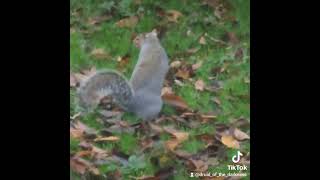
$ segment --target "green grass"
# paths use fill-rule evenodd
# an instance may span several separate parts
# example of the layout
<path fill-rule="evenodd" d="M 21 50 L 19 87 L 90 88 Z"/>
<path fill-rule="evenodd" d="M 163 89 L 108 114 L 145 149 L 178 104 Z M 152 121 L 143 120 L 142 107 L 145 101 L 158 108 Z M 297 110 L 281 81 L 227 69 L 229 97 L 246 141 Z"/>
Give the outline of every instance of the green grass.
<path fill-rule="evenodd" d="M 76 31 L 70 34 L 70 57 L 71 71 L 76 72 L 94 66 L 98 69 L 106 68 L 119 70 L 129 79 L 138 57 L 139 50 L 133 46 L 131 39 L 132 33 L 149 32 L 164 20 L 156 15 L 156 9 L 160 7 L 165 10 L 173 9 L 180 11 L 183 15 L 179 20 L 177 24 L 171 23 L 167 25 L 167 31 L 161 42 L 167 53 L 171 62 L 175 60 L 173 55 L 191 48 L 201 48 L 198 52 L 186 57 L 180 57 L 182 61 L 193 64 L 202 60 L 203 64 L 195 73 L 194 81 L 202 78 L 207 85 L 212 83 L 211 76 L 222 83 L 222 89 L 218 92 L 200 92 L 195 89 L 194 82 L 184 81 L 184 87 L 173 85 L 174 92 L 185 100 L 192 109 L 205 113 L 220 111 L 216 121 L 228 124 L 231 119 L 243 117 L 250 120 L 250 85 L 244 81 L 250 77 L 250 56 L 249 52 L 250 46 L 250 12 L 250 1 L 242 0 L 236 0 L 230 1 L 235 8 L 229 13 L 237 18 L 238 24 L 234 26 L 231 22 L 218 20 L 210 7 L 201 5 L 201 1 L 183 0 L 167 0 L 161 1 L 142 0 L 142 4 L 135 5 L 133 0 L 105 1 L 101 0 L 94 1 L 85 0 L 70 0 L 70 27 Z M 137 153 L 140 148 L 138 144 L 139 139 L 138 135 L 125 133 L 120 135 L 120 142 L 105 144 L 100 144 L 99 147 L 107 149 L 118 148 L 122 152 L 134 157 L 131 163 L 142 163 L 140 167 L 136 169 L 132 167 L 120 167 L 115 164 L 105 165 L 98 168 L 105 173 L 120 169 L 125 177 L 134 176 L 151 175 L 159 169 L 150 160 L 151 154 L 146 154 L 143 160 L 139 159 Z M 195 129 L 188 129 L 179 128 L 190 133 L 190 140 L 181 145 L 183 150 L 192 153 L 196 153 L 204 148 L 205 144 L 197 140 L 194 136 L 205 133 L 212 133 L 216 130 L 210 123 L 202 125 Z M 223 46 L 207 39 L 207 45 L 199 45 L 198 38 L 205 33 L 216 39 L 224 40 L 225 32 L 234 32 L 241 41 L 236 47 L 231 45 Z M 141 12 L 145 14 L 134 28 L 119 28 L 114 23 L 127 16 L 134 15 Z M 102 124 L 97 121 L 97 115 L 93 113 L 81 118 L 82 122 L 89 126 L 98 130 L 102 128 Z M 87 20 L 110 12 L 114 13 L 112 18 L 96 26 L 89 25 Z M 175 162 L 176 172 L 174 179 L 188 179 L 189 173 L 180 162 Z M 89 54 L 95 48 L 101 48 L 111 55 L 109 59 L 96 59 Z M 70 93 L 70 113 L 74 115 L 77 111 L 77 104 L 74 97 L 76 92 L 71 88 Z M 129 62 L 122 70 L 117 67 L 117 57 L 130 56 Z M 135 123 L 141 120 L 129 113 L 125 113 L 123 119 L 131 123 Z M 223 162 L 215 167 L 209 167 L 209 171 L 228 171 L 224 168 L 229 162 Z M 176 111 L 166 104 L 161 112 L 166 115 L 175 115 Z M 78 150 L 78 141 L 70 139 L 70 153 Z M 238 47 L 243 49 L 243 57 L 240 61 L 233 56 Z M 216 74 L 211 73 L 214 68 L 224 66 L 228 64 L 224 72 Z M 243 142 L 243 150 L 249 153 L 251 145 L 247 142 Z M 164 140 L 170 139 L 169 135 L 163 134 L 159 139 Z M 215 97 L 220 100 L 221 106 L 211 100 Z M 185 36 L 188 30 L 193 33 L 189 36 Z M 71 171 L 72 177 L 77 176 Z"/>

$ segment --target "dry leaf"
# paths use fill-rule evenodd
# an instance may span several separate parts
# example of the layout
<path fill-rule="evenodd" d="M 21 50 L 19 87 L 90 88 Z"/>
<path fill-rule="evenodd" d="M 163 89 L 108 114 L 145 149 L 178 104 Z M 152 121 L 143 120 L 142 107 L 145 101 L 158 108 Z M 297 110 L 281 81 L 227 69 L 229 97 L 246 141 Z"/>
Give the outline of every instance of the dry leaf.
<path fill-rule="evenodd" d="M 241 141 L 246 139 L 250 139 L 250 137 L 245 133 L 237 128 L 235 128 L 233 132 L 233 134 L 236 139 Z"/>
<path fill-rule="evenodd" d="M 103 15 L 105 16 L 100 16 L 92 18 L 89 18 L 88 23 L 90 25 L 96 25 L 102 23 L 104 21 L 106 21 L 112 18 L 111 17 L 110 15 Z"/>
<path fill-rule="evenodd" d="M 180 61 L 176 60 L 178 61 L 173 61 L 170 65 L 171 68 L 179 68 L 181 65 L 181 61 Z"/>
<path fill-rule="evenodd" d="M 174 139 L 170 140 L 169 140 L 165 142 L 165 144 L 166 148 L 170 150 L 170 151 L 174 151 L 176 147 L 180 144 L 178 140 Z"/>
<path fill-rule="evenodd" d="M 76 87 L 77 83 L 78 83 L 77 79 L 74 74 L 70 72 L 70 87 Z"/>
<path fill-rule="evenodd" d="M 192 154 L 182 150 L 175 150 L 177 151 L 173 151 L 173 152 L 176 156 L 180 158 L 187 159 L 191 157 L 192 155 Z"/>
<path fill-rule="evenodd" d="M 177 84 L 178 86 L 182 86 L 181 87 L 185 85 L 179 80 L 175 79 L 174 81 L 176 85 Z"/>
<path fill-rule="evenodd" d="M 208 170 L 208 164 L 205 162 L 201 160 L 199 160 L 189 159 L 189 163 L 194 167 L 190 168 L 197 172 L 204 172 Z"/>
<path fill-rule="evenodd" d="M 162 97 L 162 99 L 165 103 L 173 106 L 179 108 L 184 109 L 188 109 L 188 106 L 186 102 L 180 97 L 173 94 L 164 94 Z"/>
<path fill-rule="evenodd" d="M 173 94 L 172 88 L 170 87 L 163 87 L 161 91 L 161 96 L 165 94 Z"/>
<path fill-rule="evenodd" d="M 151 129 L 152 130 L 158 133 L 162 133 L 163 132 L 163 128 L 162 127 L 152 123 L 149 123 L 149 125 Z"/>
<path fill-rule="evenodd" d="M 176 10 L 168 10 L 166 13 L 167 18 L 169 22 L 173 22 L 177 23 L 178 22 L 178 18 L 183 15 L 182 14 L 182 13 Z"/>
<path fill-rule="evenodd" d="M 240 146 L 239 142 L 235 139 L 234 140 L 233 136 L 229 135 L 223 135 L 221 138 L 221 142 L 228 147 L 231 148 L 239 149 L 240 147 Z"/>
<path fill-rule="evenodd" d="M 177 73 L 176 72 L 175 76 L 183 79 L 189 79 L 190 75 L 190 72 L 188 70 L 184 69 L 183 70 L 179 69 Z"/>
<path fill-rule="evenodd" d="M 204 37 L 205 36 L 201 36 L 199 40 L 199 44 L 205 45 L 206 43 L 206 41 Z"/>
<path fill-rule="evenodd" d="M 121 28 L 126 27 L 130 28 L 133 27 L 138 23 L 139 19 L 137 16 L 132 16 L 121 20 L 116 23 L 117 26 Z"/>
<path fill-rule="evenodd" d="M 172 135 L 180 142 L 182 142 L 188 139 L 189 135 L 188 133 L 179 131 L 175 129 L 174 129 L 171 127 L 164 127 L 163 130 Z"/>
<path fill-rule="evenodd" d="M 227 35 L 229 42 L 234 45 L 238 44 L 240 42 L 238 38 L 234 32 L 228 32 Z"/>
<path fill-rule="evenodd" d="M 197 63 L 192 65 L 192 69 L 195 70 L 199 69 L 202 65 L 202 61 L 201 61 Z"/>
<path fill-rule="evenodd" d="M 95 142 L 102 141 L 117 141 L 121 138 L 114 136 L 111 136 L 107 137 L 99 137 L 94 139 Z"/>
<path fill-rule="evenodd" d="M 72 170 L 80 174 L 83 174 L 88 170 L 93 173 L 93 174 L 98 175 L 100 174 L 99 170 L 95 167 L 94 168 L 93 164 L 86 160 L 75 156 L 70 158 L 70 166 Z"/>
<path fill-rule="evenodd" d="M 192 49 L 188 49 L 187 52 L 187 53 L 192 54 L 197 52 L 200 48 L 190 48 Z"/>
<path fill-rule="evenodd" d="M 104 49 L 100 48 L 92 50 L 91 54 L 94 58 L 99 59 L 105 59 L 110 57 L 111 56 L 107 53 L 106 53 Z"/>
<path fill-rule="evenodd" d="M 201 91 L 203 91 L 205 87 L 204 81 L 202 80 L 197 80 L 195 83 L 195 89 Z"/>
<path fill-rule="evenodd" d="M 215 96 L 212 100 L 218 105 L 221 105 L 221 101 L 216 97 Z"/>

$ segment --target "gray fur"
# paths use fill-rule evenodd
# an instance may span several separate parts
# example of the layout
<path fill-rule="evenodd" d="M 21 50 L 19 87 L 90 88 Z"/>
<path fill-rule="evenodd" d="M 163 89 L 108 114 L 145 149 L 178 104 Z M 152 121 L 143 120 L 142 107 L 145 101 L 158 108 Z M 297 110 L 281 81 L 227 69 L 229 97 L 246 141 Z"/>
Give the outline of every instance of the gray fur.
<path fill-rule="evenodd" d="M 111 95 L 121 107 L 128 111 L 135 113 L 136 115 L 144 120 L 150 120 L 155 118 L 161 110 L 162 106 L 161 91 L 166 74 L 169 69 L 167 54 L 160 44 L 159 40 L 154 32 L 147 33 L 141 43 L 141 49 L 139 54 L 139 58 L 133 72 L 129 83 L 119 72 L 109 70 L 105 71 L 101 71 L 92 76 L 85 82 L 81 85 L 78 91 L 79 95 L 80 105 L 86 109 L 95 107 L 104 96 Z"/>

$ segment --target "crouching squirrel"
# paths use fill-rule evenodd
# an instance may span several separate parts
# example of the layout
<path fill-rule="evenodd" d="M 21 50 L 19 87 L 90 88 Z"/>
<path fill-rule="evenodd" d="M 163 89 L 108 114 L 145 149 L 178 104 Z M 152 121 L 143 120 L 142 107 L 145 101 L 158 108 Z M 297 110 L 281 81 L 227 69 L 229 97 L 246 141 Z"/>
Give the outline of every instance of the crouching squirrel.
<path fill-rule="evenodd" d="M 136 45 L 140 48 L 139 58 L 132 74 L 130 81 L 127 81 L 125 77 L 116 71 L 110 70 L 105 70 L 99 71 L 80 84 L 78 91 L 79 102 L 81 106 L 88 110 L 95 108 L 103 97 L 107 96 L 111 96 L 120 107 L 129 112 L 132 112 L 145 121 L 154 119 L 159 113 L 162 107 L 161 91 L 166 74 L 169 69 L 167 54 L 161 45 L 156 32 L 152 31 L 143 35 L 138 36 L 135 40 Z"/>

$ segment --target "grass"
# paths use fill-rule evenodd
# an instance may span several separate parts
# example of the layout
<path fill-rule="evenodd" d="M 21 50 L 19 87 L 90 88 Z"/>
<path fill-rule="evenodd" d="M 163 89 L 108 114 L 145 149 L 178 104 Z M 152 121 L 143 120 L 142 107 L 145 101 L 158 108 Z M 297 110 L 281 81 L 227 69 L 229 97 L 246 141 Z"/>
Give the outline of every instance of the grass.
<path fill-rule="evenodd" d="M 70 25 L 73 30 L 70 37 L 70 55 L 71 71 L 76 72 L 93 66 L 99 69 L 107 68 L 112 69 L 119 69 L 128 79 L 132 72 L 138 56 L 139 50 L 133 46 L 131 39 L 132 33 L 149 32 L 163 20 L 156 15 L 156 9 L 160 7 L 165 10 L 173 9 L 180 11 L 184 16 L 176 23 L 167 25 L 167 32 L 161 42 L 167 53 L 171 62 L 175 60 L 173 56 L 179 52 L 184 52 L 191 48 L 201 48 L 198 52 L 186 57 L 182 57 L 182 61 L 193 64 L 202 60 L 203 64 L 197 71 L 193 80 L 203 79 L 206 84 L 211 84 L 212 82 L 208 75 L 214 76 L 215 80 L 222 83 L 222 90 L 218 92 L 200 92 L 195 90 L 193 82 L 184 81 L 184 87 L 173 85 L 174 92 L 185 100 L 192 109 L 205 113 L 219 110 L 217 122 L 228 123 L 233 119 L 243 117 L 250 120 L 250 109 L 249 84 L 245 81 L 250 78 L 250 56 L 249 52 L 250 46 L 250 12 L 250 1 L 240 0 L 230 1 L 234 8 L 229 13 L 237 18 L 238 24 L 235 25 L 227 21 L 221 21 L 215 17 L 212 9 L 207 6 L 202 6 L 200 1 L 184 0 L 185 1 L 171 0 L 158 1 L 142 0 L 141 4 L 134 4 L 133 0 L 106 1 L 100 0 L 93 1 L 87 0 L 71 0 L 70 19 Z M 138 167 L 124 167 L 114 164 L 110 164 L 99 167 L 102 173 L 112 172 L 119 168 L 125 177 L 134 176 L 151 175 L 159 169 L 151 161 L 151 154 L 146 154 L 143 160 L 134 154 L 139 150 L 138 137 L 124 132 L 120 137 L 121 141 L 107 145 L 100 145 L 101 148 L 110 149 L 116 147 L 126 154 L 130 154 L 132 163 L 142 165 Z M 194 138 L 195 135 L 214 132 L 216 128 L 205 124 L 196 129 L 183 129 L 191 134 L 191 140 L 182 145 L 182 149 L 191 153 L 195 153 L 205 148 L 203 143 Z M 198 38 L 205 33 L 214 38 L 224 40 L 225 32 L 234 32 L 241 42 L 235 46 L 221 46 L 214 42 L 208 40 L 206 45 L 198 44 Z M 114 23 L 127 16 L 134 15 L 140 13 L 145 14 L 134 28 L 119 28 Z M 97 26 L 90 26 L 87 20 L 113 11 L 117 12 L 110 19 Z M 96 121 L 96 114 L 90 114 L 80 120 L 91 128 L 102 129 L 102 124 Z M 176 172 L 174 179 L 185 179 L 189 177 L 189 173 L 180 162 L 175 162 Z M 90 53 L 93 49 L 102 48 L 111 56 L 103 60 L 94 58 Z M 70 113 L 74 115 L 77 111 L 77 105 L 75 101 L 75 90 L 70 89 Z M 122 69 L 118 68 L 117 57 L 130 56 L 129 63 Z M 225 168 L 229 162 L 222 162 L 218 166 L 212 167 L 207 170 L 228 172 Z M 176 112 L 171 106 L 165 105 L 161 113 L 173 116 Z M 131 123 L 140 121 L 134 115 L 128 113 L 122 118 Z M 70 139 L 70 152 L 77 151 L 78 140 Z M 243 59 L 239 60 L 233 56 L 238 47 L 243 49 Z M 167 155 L 159 155 L 163 165 L 172 163 Z M 211 70 L 218 67 L 226 67 L 224 72 L 213 74 Z M 250 144 L 245 142 L 243 148 L 246 152 L 250 152 Z M 220 100 L 220 106 L 212 101 L 214 97 Z M 76 173 L 70 172 L 70 177 L 77 177 Z M 191 31 L 194 35 L 186 36 L 187 31 Z M 163 135 L 160 139 L 167 139 L 170 137 Z"/>

